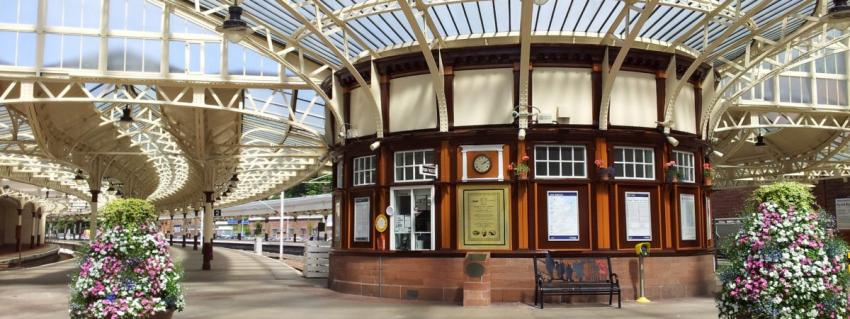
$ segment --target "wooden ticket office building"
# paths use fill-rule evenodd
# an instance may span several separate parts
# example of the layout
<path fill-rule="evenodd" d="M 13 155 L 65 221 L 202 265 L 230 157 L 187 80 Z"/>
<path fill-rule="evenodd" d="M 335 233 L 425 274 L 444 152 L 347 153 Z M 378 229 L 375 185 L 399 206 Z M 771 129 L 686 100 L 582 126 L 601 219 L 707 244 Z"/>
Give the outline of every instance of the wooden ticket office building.
<path fill-rule="evenodd" d="M 611 89 L 606 129 L 600 129 L 604 63 L 611 63 L 618 47 L 534 44 L 531 49 L 531 69 L 528 93 L 530 128 L 519 134 L 517 113 L 519 101 L 519 45 L 448 49 L 439 52 L 443 65 L 444 109 L 436 97 L 433 79 L 421 54 L 399 54 L 355 65 L 377 91 L 368 92 L 344 69 L 325 82 L 327 94 L 335 94 L 345 122 L 346 133 L 344 145 L 333 148 L 335 185 L 334 200 L 335 233 L 329 281 L 331 288 L 342 292 L 390 298 L 439 300 L 454 303 L 462 299 L 464 278 L 463 265 L 467 251 L 489 251 L 488 282 L 492 302 L 531 301 L 534 285 L 531 259 L 548 251 L 557 256 L 612 256 L 612 271 L 619 275 L 625 298 L 633 297 L 638 280 L 634 244 L 650 241 L 652 248 L 647 263 L 647 296 L 655 299 L 709 294 L 714 280 L 709 201 L 702 170 L 707 147 L 699 126 L 705 86 L 715 86 L 707 64 L 690 78 L 676 101 L 668 133 L 662 127 L 668 90 L 694 60 L 682 55 L 631 49 Z M 384 137 L 376 138 L 376 116 L 382 117 Z M 377 95 L 380 112 L 368 102 L 369 93 Z M 672 170 L 664 164 L 676 160 Z"/>

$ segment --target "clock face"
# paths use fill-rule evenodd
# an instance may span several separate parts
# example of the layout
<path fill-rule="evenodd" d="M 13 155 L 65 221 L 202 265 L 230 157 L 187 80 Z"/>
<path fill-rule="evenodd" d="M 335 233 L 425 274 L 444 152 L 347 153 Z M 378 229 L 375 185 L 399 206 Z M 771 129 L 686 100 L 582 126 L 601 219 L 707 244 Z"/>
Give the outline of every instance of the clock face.
<path fill-rule="evenodd" d="M 382 215 L 377 216 L 375 223 L 376 230 L 379 232 L 383 232 L 386 230 L 387 226 L 387 221 L 388 223 L 386 216 L 382 214 Z"/>
<path fill-rule="evenodd" d="M 485 173 L 489 171 L 491 167 L 491 161 L 487 156 L 483 155 L 479 155 L 474 158 L 473 163 L 473 167 L 475 171 L 481 174 Z"/>

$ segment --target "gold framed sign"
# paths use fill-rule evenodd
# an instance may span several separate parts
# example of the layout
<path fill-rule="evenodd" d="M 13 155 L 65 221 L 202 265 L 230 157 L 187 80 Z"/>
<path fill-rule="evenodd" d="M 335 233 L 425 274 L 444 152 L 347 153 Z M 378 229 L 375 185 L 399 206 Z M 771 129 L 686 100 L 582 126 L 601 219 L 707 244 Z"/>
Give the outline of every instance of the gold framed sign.
<path fill-rule="evenodd" d="M 508 199 L 510 195 L 509 185 L 464 185 L 458 187 L 458 203 L 459 221 L 458 226 L 459 249 L 476 249 L 499 250 L 511 248 L 511 234 L 510 205 Z"/>

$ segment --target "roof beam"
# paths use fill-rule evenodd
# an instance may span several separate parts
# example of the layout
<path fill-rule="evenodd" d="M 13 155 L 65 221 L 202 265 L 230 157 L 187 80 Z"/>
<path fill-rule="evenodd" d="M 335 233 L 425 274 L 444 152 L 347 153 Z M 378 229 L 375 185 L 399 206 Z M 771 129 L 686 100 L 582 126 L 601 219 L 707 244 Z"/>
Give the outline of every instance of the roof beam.
<path fill-rule="evenodd" d="M 436 95 L 438 107 L 439 127 L 441 132 L 448 132 L 448 118 L 447 101 L 445 91 L 443 69 L 438 66 L 431 48 L 431 42 L 427 40 L 426 36 L 419 24 L 408 1 L 409 0 L 398 0 L 398 3 L 414 33 L 421 52 L 423 55 L 427 64 Z M 437 33 L 437 41 L 440 41 Z M 425 12 L 420 11 L 420 14 L 424 14 Z"/>
<path fill-rule="evenodd" d="M 604 78 L 601 103 L 599 118 L 599 130 L 607 130 L 608 124 L 608 115 L 610 107 L 610 102 L 611 94 L 616 77 L 628 53 L 635 41 L 643 26 L 651 15 L 659 0 L 648 0 L 640 13 L 634 27 L 630 27 L 630 21 L 626 21 L 627 36 L 620 47 L 618 54 Z M 629 12 L 630 8 L 630 4 L 626 2 L 626 5 L 618 16 L 618 20 L 613 24 L 601 43 L 603 46 L 619 25 L 619 20 Z"/>
<path fill-rule="evenodd" d="M 519 129 L 522 130 L 528 128 L 529 105 L 528 101 L 529 97 L 530 59 L 530 52 L 533 6 L 534 4 L 532 0 L 521 0 L 520 25 L 520 49 L 519 72 L 519 94 L 518 116 Z M 520 138 L 525 137 L 521 133 Z"/>
<path fill-rule="evenodd" d="M 369 103 L 376 111 L 375 124 L 376 122 L 376 135 L 378 139 L 383 138 L 383 125 L 382 112 L 378 98 L 374 93 L 374 88 L 370 86 L 352 63 L 348 57 L 346 56 L 323 34 L 319 28 L 303 15 L 290 1 L 276 0 L 276 2 L 290 14 L 302 23 L 329 49 L 339 58 L 345 68 L 349 71 L 361 88 L 366 88 L 366 93 L 368 97 Z M 377 74 L 372 74 L 372 77 L 377 77 Z"/>

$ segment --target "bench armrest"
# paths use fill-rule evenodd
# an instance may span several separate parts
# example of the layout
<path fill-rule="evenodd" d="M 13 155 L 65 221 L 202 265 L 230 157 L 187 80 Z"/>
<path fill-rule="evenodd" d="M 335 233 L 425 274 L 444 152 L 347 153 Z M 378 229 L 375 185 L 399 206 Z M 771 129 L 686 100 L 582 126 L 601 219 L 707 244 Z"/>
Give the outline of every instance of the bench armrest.
<path fill-rule="evenodd" d="M 619 281 L 618 276 L 616 273 L 612 273 L 609 275 L 609 279 L 613 285 L 614 284 L 615 284 L 619 285 Z"/>

